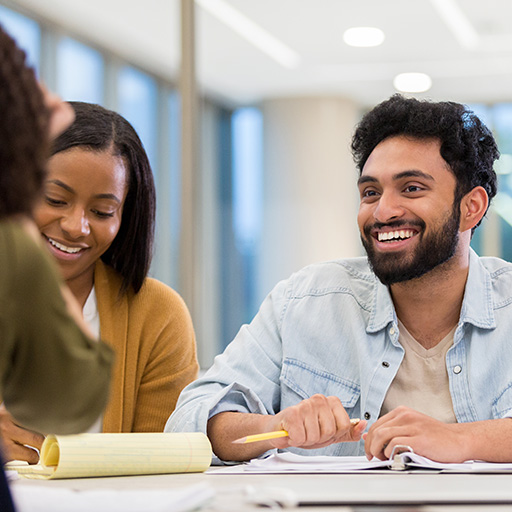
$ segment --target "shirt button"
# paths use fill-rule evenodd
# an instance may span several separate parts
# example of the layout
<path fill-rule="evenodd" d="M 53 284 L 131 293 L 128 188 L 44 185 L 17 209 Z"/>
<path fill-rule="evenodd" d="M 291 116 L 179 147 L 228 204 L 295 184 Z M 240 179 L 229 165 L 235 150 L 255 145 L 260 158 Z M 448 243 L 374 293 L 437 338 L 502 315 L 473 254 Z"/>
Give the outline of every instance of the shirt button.
<path fill-rule="evenodd" d="M 389 330 L 389 334 L 392 335 L 396 334 L 394 333 L 396 332 L 394 327 L 391 327 Z"/>
<path fill-rule="evenodd" d="M 388 368 L 390 366 L 389 362 L 385 361 L 383 361 L 382 364 L 383 367 Z"/>
<path fill-rule="evenodd" d="M 364 414 L 364 418 L 365 420 L 369 420 L 371 418 L 371 414 L 369 412 L 365 412 Z"/>
<path fill-rule="evenodd" d="M 462 370 L 461 366 L 460 365 L 456 365 L 453 369 L 453 372 L 456 374 L 460 374 Z"/>

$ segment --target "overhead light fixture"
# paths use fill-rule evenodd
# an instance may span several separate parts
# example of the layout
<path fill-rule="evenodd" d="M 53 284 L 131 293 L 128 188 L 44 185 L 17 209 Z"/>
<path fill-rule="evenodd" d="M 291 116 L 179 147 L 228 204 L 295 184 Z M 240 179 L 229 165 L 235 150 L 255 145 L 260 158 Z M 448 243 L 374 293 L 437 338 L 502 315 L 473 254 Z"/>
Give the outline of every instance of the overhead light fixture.
<path fill-rule="evenodd" d="M 280 41 L 274 36 L 223 0 L 195 0 L 200 7 L 207 11 L 229 27 L 238 34 L 284 67 L 291 69 L 298 67 L 301 60 L 299 54 Z"/>
<path fill-rule="evenodd" d="M 385 36 L 384 32 L 381 29 L 373 27 L 354 27 L 346 30 L 343 35 L 343 40 L 347 45 L 355 47 L 371 47 L 378 46 L 383 43 Z"/>
<path fill-rule="evenodd" d="M 399 74 L 394 78 L 393 83 L 396 90 L 400 92 L 413 93 L 425 92 L 431 88 L 432 84 L 432 80 L 429 75 L 422 73 L 410 72 L 412 73 L 403 73 Z"/>
<path fill-rule="evenodd" d="M 431 0 L 432 4 L 440 16 L 458 41 L 461 46 L 468 49 L 473 49 L 477 47 L 479 43 L 479 36 L 472 24 L 456 2 L 455 0 Z"/>

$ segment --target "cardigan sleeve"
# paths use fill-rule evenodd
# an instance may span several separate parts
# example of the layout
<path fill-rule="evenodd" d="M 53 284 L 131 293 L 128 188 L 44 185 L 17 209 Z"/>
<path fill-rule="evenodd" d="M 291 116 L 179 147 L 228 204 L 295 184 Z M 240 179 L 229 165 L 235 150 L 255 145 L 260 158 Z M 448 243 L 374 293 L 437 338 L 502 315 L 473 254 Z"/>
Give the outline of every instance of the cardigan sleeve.
<path fill-rule="evenodd" d="M 176 292 L 166 285 L 152 278 L 146 278 L 140 291 L 136 294 L 131 290 L 119 297 L 120 277 L 110 266 L 98 262 L 95 272 L 95 285 L 100 319 L 101 335 L 114 349 L 116 356 L 110 400 L 104 415 L 103 432 L 162 432 L 167 419 L 174 409 L 181 390 L 196 378 L 198 370 L 195 337 L 189 312 L 184 302 Z"/>
<path fill-rule="evenodd" d="M 139 361 L 138 368 L 141 378 L 137 392 L 132 431 L 137 432 L 162 432 L 169 416 L 173 412 L 182 389 L 196 378 L 199 366 L 197 361 L 195 336 L 190 315 L 185 303 L 178 294 L 166 286 L 152 280 L 151 293 L 141 299 L 147 298 L 152 314 L 146 318 L 147 327 L 142 333 L 149 338 L 145 348 L 150 348 L 148 354 Z"/>

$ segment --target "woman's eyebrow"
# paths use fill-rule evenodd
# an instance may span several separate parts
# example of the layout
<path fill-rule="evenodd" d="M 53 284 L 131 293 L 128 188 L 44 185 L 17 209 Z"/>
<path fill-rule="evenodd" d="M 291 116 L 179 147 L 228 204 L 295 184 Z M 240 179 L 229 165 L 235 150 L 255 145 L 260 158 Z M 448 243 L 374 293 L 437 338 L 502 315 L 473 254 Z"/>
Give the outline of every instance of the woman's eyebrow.
<path fill-rule="evenodd" d="M 51 183 L 56 185 L 62 188 L 71 193 L 75 193 L 75 190 L 71 187 L 65 183 L 60 180 L 56 179 L 52 179 L 47 181 L 49 182 L 47 183 Z M 102 193 L 94 196 L 97 199 L 105 199 L 112 200 L 120 204 L 122 200 L 118 198 L 115 194 L 109 193 Z"/>
<path fill-rule="evenodd" d="M 56 179 L 55 179 L 48 180 L 48 183 L 52 183 L 62 188 L 71 193 L 73 193 L 75 192 L 73 188 L 68 185 L 60 180 Z"/>
<path fill-rule="evenodd" d="M 109 193 L 106 193 L 102 194 L 98 194 L 94 196 L 95 198 L 100 199 L 109 199 L 113 200 L 118 203 L 121 203 L 121 201 L 115 194 Z"/>

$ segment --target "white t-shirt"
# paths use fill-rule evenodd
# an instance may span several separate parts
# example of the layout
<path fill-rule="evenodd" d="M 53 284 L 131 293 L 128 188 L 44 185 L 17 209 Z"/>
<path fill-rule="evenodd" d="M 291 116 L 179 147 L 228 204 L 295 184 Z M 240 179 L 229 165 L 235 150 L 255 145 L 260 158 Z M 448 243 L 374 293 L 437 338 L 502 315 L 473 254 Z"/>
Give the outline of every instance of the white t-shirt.
<path fill-rule="evenodd" d="M 446 367 L 446 353 L 453 344 L 453 340 L 456 327 L 432 349 L 426 349 L 412 337 L 403 324 L 399 320 L 399 341 L 405 351 L 404 358 L 388 391 L 381 409 L 381 416 L 392 410 L 400 405 L 404 405 L 446 423 L 457 423 L 453 409 L 453 405 L 450 393 L 448 375 Z"/>
<path fill-rule="evenodd" d="M 83 307 L 83 316 L 98 341 L 100 337 L 100 322 L 94 285 Z M 87 430 L 87 433 L 102 433 L 103 414 L 101 414 L 94 424 Z"/>

